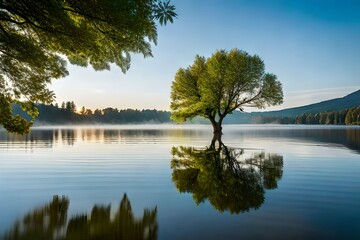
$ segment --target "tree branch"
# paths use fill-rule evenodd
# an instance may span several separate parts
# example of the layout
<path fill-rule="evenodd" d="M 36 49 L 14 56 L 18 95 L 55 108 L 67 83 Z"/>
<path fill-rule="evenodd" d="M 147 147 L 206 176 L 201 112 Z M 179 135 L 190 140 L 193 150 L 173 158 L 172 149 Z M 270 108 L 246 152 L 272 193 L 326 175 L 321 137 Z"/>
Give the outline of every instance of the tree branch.
<path fill-rule="evenodd" d="M 3 31 L 5 35 L 9 36 L 9 35 L 2 25 L 1 23 L 0 25 L 0 29 Z"/>
<path fill-rule="evenodd" d="M 235 105 L 235 107 L 231 108 L 229 112 L 231 112 L 243 105 L 251 102 L 258 99 L 260 96 L 262 92 L 262 89 L 260 89 L 258 93 L 256 95 L 245 101 L 243 101 Z"/>
<path fill-rule="evenodd" d="M 0 21 L 5 21 L 13 23 L 18 25 L 22 25 L 27 23 L 27 21 L 24 21 L 20 22 L 10 18 L 6 18 L 2 17 L 1 19 L 0 17 Z"/>
<path fill-rule="evenodd" d="M 23 12 L 11 7 L 0 3 L 0 8 L 7 10 L 9 13 L 15 16 L 19 16 L 21 18 L 25 20 L 26 21 L 20 22 L 18 22 L 14 20 L 11 21 L 16 24 L 22 23 L 20 24 L 28 24 L 36 28 L 50 33 L 54 33 L 54 32 L 63 34 L 66 32 L 60 32 L 58 31 L 54 28 L 46 28 L 43 26 L 37 24 L 30 20 Z"/>
<path fill-rule="evenodd" d="M 84 12 L 78 11 L 74 9 L 65 7 L 62 7 L 63 10 L 66 11 L 78 14 L 89 18 L 95 20 L 93 19 L 97 20 L 107 23 L 111 23 L 111 22 L 107 20 L 109 19 L 105 19 L 98 17 L 92 15 Z"/>

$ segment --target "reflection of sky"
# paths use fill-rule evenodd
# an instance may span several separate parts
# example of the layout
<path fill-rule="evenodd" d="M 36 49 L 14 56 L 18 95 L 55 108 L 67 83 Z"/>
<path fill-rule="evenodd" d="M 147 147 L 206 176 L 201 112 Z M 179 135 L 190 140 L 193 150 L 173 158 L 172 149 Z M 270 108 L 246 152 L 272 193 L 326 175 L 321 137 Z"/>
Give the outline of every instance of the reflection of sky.
<path fill-rule="evenodd" d="M 92 128 L 88 130 L 81 128 L 73 130 L 61 128 L 45 133 L 35 129 L 28 138 L 33 140 L 31 151 L 20 137 L 13 138 L 0 131 L 0 233 L 18 217 L 32 209 L 49 201 L 53 195 L 67 195 L 71 200 L 69 215 L 89 211 L 95 203 L 110 204 L 116 205 L 126 191 L 131 200 L 135 215 L 140 215 L 144 207 L 158 207 L 159 238 L 165 239 L 184 238 L 191 235 L 203 238 L 258 237 L 281 236 L 285 238 L 297 236 L 307 237 L 350 238 L 347 234 L 356 232 L 358 228 L 355 224 L 359 222 L 360 196 L 359 190 L 360 182 L 360 168 L 359 155 L 349 139 L 358 139 L 360 128 L 354 128 L 355 134 L 347 133 L 348 128 L 314 128 L 292 127 L 295 131 L 286 126 L 260 126 L 261 130 L 247 126 L 225 126 L 223 140 L 227 146 L 249 149 L 262 149 L 267 153 L 276 153 L 284 156 L 283 176 L 276 189 L 265 193 L 265 202 L 259 209 L 238 215 L 216 212 L 208 202 L 196 206 L 190 194 L 179 194 L 171 180 L 171 147 L 179 145 L 205 147 L 211 143 L 211 127 L 200 127 L 199 131 L 192 126 L 176 127 L 172 130 L 162 131 L 160 126 L 155 129 L 144 129 L 128 127 L 116 128 L 111 131 L 103 127 L 98 129 Z M 249 229 L 262 229 L 262 231 L 249 231 Z M 176 229 L 183 229 L 179 234 Z M 350 150 L 344 146 L 352 146 Z M 12 142 L 5 141 L 8 137 Z M 339 140 L 345 141 L 342 145 Z"/>
<path fill-rule="evenodd" d="M 154 145 L 163 144 L 187 144 L 192 141 L 196 146 L 201 146 L 208 145 L 212 136 L 211 133 L 211 126 L 206 125 L 114 125 L 112 126 L 83 126 L 75 128 L 65 126 L 53 128 L 44 127 L 34 128 L 31 134 L 24 136 L 19 136 L 8 134 L 2 130 L 0 133 L 0 148 L 5 148 L 9 151 L 16 149 L 25 149 L 27 152 L 37 148 L 53 148 L 57 151 L 67 153 L 68 149 L 67 145 L 78 145 L 74 150 L 81 149 L 88 149 L 88 151 L 107 151 L 107 144 L 124 144 L 129 151 L 125 150 L 128 154 L 132 153 L 132 145 L 142 144 L 144 146 L 149 146 L 150 150 Z M 356 151 L 360 151 L 358 147 L 360 140 L 360 128 L 354 127 L 348 128 L 340 126 L 331 127 L 315 126 L 304 126 L 256 125 L 224 125 L 224 132 L 223 141 L 232 146 L 241 148 L 270 150 L 275 152 L 316 155 L 316 151 L 309 152 L 317 148 L 313 147 L 319 145 L 329 148 L 326 156 L 330 157 L 336 155 L 337 148 L 342 147 L 347 147 Z M 285 142 L 287 146 L 286 150 L 283 147 Z M 100 144 L 104 144 L 102 148 L 99 148 Z"/>

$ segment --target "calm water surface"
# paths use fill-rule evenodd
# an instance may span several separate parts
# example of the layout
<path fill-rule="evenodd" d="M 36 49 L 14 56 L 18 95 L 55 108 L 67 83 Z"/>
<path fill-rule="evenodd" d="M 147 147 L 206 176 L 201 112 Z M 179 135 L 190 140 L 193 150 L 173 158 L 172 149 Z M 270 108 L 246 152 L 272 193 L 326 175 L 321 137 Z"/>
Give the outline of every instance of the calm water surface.
<path fill-rule="evenodd" d="M 225 125 L 221 144 L 217 143 L 212 147 L 212 131 L 210 126 L 178 126 L 140 125 L 134 126 L 66 127 L 34 128 L 28 136 L 13 136 L 0 129 L 0 239 L 90 239 L 100 236 L 104 239 L 113 237 L 129 239 L 291 239 L 360 239 L 360 127 L 285 126 L 267 125 Z"/>

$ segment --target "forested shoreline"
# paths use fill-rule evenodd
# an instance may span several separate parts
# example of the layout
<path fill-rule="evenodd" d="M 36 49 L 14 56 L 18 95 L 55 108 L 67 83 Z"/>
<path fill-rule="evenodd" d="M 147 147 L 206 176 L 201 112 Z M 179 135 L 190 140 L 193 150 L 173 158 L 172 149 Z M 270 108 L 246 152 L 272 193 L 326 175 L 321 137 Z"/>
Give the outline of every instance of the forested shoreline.
<path fill-rule="evenodd" d="M 164 111 L 146 109 L 142 110 L 134 109 L 120 109 L 110 107 L 103 109 L 97 109 L 93 110 L 82 107 L 78 112 L 74 102 L 63 102 L 60 107 L 57 104 L 53 105 L 38 104 L 37 107 L 39 110 L 39 115 L 35 120 L 35 125 L 49 125 L 72 124 L 112 124 L 141 123 L 170 123 L 170 112 Z M 15 114 L 20 114 L 29 119 L 31 118 L 21 111 L 20 106 L 14 105 L 13 110 Z"/>
<path fill-rule="evenodd" d="M 317 113 L 306 113 L 299 115 L 295 117 L 258 117 L 254 119 L 253 123 L 260 123 L 264 124 L 268 123 L 287 124 L 295 124 L 318 125 L 360 125 L 360 106 L 355 107 L 338 111 L 333 111 Z"/>
<path fill-rule="evenodd" d="M 102 109 L 97 109 L 93 110 L 83 107 L 81 107 L 79 111 L 73 101 L 66 102 L 63 102 L 60 107 L 57 104 L 53 105 L 38 104 L 39 114 L 35 121 L 35 125 L 39 126 L 42 125 L 80 124 L 148 124 L 175 123 L 169 119 L 171 114 L 169 111 L 142 109 L 144 110 L 132 109 L 121 109 L 109 107 Z M 302 114 L 295 117 L 285 117 L 257 116 L 250 118 L 247 124 L 295 124 L 318 125 L 360 125 L 360 106 L 339 111 L 333 111 L 327 112 Z M 30 121 L 31 118 L 21 111 L 20 107 L 14 104 L 13 109 L 14 115 L 18 114 L 29 119 Z M 207 119 L 197 118 L 187 123 L 208 123 Z M 231 124 L 236 124 L 236 121 L 231 121 Z"/>

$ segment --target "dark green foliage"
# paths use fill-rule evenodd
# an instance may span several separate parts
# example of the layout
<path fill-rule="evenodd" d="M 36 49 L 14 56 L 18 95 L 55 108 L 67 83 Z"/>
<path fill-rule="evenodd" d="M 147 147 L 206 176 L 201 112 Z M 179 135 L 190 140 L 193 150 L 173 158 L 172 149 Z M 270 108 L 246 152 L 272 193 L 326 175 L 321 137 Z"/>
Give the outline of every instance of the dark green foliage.
<path fill-rule="evenodd" d="M 298 124 L 305 124 L 307 119 L 306 120 L 306 115 L 304 114 L 301 115 L 296 117 L 296 121 L 294 121 Z"/>
<path fill-rule="evenodd" d="M 349 125 L 353 122 L 354 118 L 352 109 L 350 109 L 349 111 L 348 109 L 345 119 L 345 124 L 348 125 Z"/>
<path fill-rule="evenodd" d="M 258 117 L 254 123 L 267 123 L 290 124 L 304 124 L 319 125 L 317 124 L 324 125 L 360 125 L 360 106 L 352 108 L 338 111 L 324 112 L 313 114 L 312 113 L 306 114 L 302 114 L 293 118 L 289 117 Z"/>
<path fill-rule="evenodd" d="M 320 117 L 313 118 L 311 113 L 309 114 L 304 114 L 300 116 L 296 117 L 296 119 L 306 117 L 306 121 L 304 121 L 298 124 L 308 124 L 335 125 L 359 125 L 359 121 L 358 121 L 360 109 L 360 106 L 356 107 L 344 110 L 327 112 L 322 112 L 315 115 Z"/>
<path fill-rule="evenodd" d="M 168 2 L 159 2 L 155 9 L 155 13 L 154 15 L 156 19 L 158 19 L 161 25 L 166 25 L 167 23 L 167 21 L 170 21 L 172 24 L 173 22 L 173 18 L 177 16 L 177 15 L 175 12 L 175 7 L 172 5 L 168 5 L 170 4 L 170 0 L 166 1 Z"/>
<path fill-rule="evenodd" d="M 133 213 L 130 202 L 125 193 L 118 208 L 113 217 L 110 215 L 111 205 L 105 206 L 95 205 L 92 210 L 90 215 L 80 215 L 71 217 L 69 221 L 67 219 L 68 206 L 70 201 L 67 197 L 62 197 L 54 196 L 53 201 L 46 205 L 29 213 L 23 217 L 22 221 L 18 221 L 12 226 L 11 230 L 7 232 L 2 236 L 0 234 L 0 239 L 9 240 L 49 239 L 70 240 L 87 239 L 91 240 L 100 239 L 106 240 L 115 239 L 157 239 L 158 232 L 157 213 L 157 209 L 145 209 L 142 218 L 136 218 Z"/>
<path fill-rule="evenodd" d="M 137 110 L 129 109 L 119 110 L 116 108 L 106 108 L 102 110 L 97 109 L 93 112 L 89 109 L 83 107 L 79 114 L 76 111 L 76 107 L 73 101 L 62 102 L 63 108 L 59 108 L 53 105 L 39 104 L 35 106 L 39 109 L 39 116 L 35 119 L 35 124 L 84 124 L 100 123 L 107 124 L 115 124 L 138 123 L 166 123 L 170 122 L 170 112 L 154 110 Z M 19 113 L 23 119 L 32 119 L 24 113 L 23 113 L 18 105 L 13 105 L 14 113 Z"/>
<path fill-rule="evenodd" d="M 76 106 L 73 101 L 69 102 L 71 101 L 65 103 L 66 108 L 65 106 L 66 111 L 75 113 L 76 111 Z"/>
<path fill-rule="evenodd" d="M 322 112 L 320 113 L 319 124 L 324 125 L 326 123 L 326 119 L 327 117 L 326 113 Z"/>
<path fill-rule="evenodd" d="M 33 103 L 41 103 L 48 104 L 54 101 L 54 93 L 47 88 L 51 81 L 67 75 L 66 62 L 61 56 L 66 56 L 70 63 L 85 67 L 90 65 L 96 70 L 110 69 L 110 64 L 114 63 L 125 72 L 130 68 L 130 53 L 142 53 L 145 57 L 152 56 L 151 43 L 157 43 L 157 35 L 156 20 L 162 25 L 176 18 L 175 7 L 166 2 L 164 3 L 158 0 L 106 0 L 100 1 L 84 0 L 80 1 L 74 0 L 65 1 L 61 0 L 25 0 L 9 1 L 1 0 L 0 5 L 0 95 L 1 101 L 0 110 L 3 114 L 0 118 L 0 122 L 8 131 L 21 134 L 27 133 L 32 122 L 20 117 L 13 117 L 11 109 L 12 104 L 17 103 L 22 105 L 22 109 L 33 119 L 38 113 Z"/>
<path fill-rule="evenodd" d="M 360 106 L 358 107 L 353 109 L 353 123 L 359 125 L 360 125 Z"/>
<path fill-rule="evenodd" d="M 326 125 L 330 125 L 334 124 L 334 112 L 329 112 L 328 114 L 327 112 L 327 117 L 325 123 Z"/>
<path fill-rule="evenodd" d="M 309 124 L 317 124 L 315 119 L 314 115 L 310 113 L 310 115 L 309 113 L 306 117 L 306 122 Z"/>

